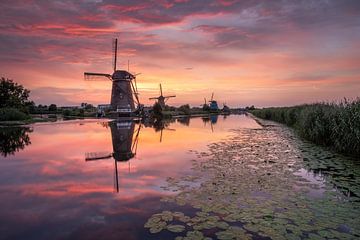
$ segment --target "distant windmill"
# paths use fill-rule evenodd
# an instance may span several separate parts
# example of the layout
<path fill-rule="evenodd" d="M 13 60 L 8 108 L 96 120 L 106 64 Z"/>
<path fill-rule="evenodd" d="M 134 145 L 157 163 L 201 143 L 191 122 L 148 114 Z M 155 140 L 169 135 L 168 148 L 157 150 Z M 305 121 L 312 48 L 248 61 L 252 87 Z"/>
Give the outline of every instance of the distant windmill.
<path fill-rule="evenodd" d="M 226 114 L 230 114 L 231 110 L 230 109 L 227 105 L 228 104 L 224 103 L 223 104 L 222 112 Z"/>
<path fill-rule="evenodd" d="M 112 74 L 85 72 L 84 75 L 85 80 L 109 79 L 112 83 L 111 106 L 111 110 L 119 113 L 119 116 L 128 115 L 133 115 L 137 109 L 135 107 L 135 101 L 138 107 L 140 106 L 138 95 L 136 80 L 136 74 L 132 74 L 128 71 L 124 70 L 117 70 L 117 49 L 118 39 L 114 39 L 114 45 L 113 74 Z M 132 83 L 134 79 L 134 84 Z"/>
<path fill-rule="evenodd" d="M 163 96 L 162 86 L 160 83 L 160 96 L 158 97 L 153 97 L 148 99 L 151 100 L 157 100 L 157 101 L 160 105 L 163 110 L 165 108 L 165 104 L 169 98 L 177 97 L 175 95 L 165 96 Z"/>
<path fill-rule="evenodd" d="M 210 111 L 218 111 L 219 109 L 219 108 L 217 103 L 218 102 L 213 99 L 214 95 L 214 93 L 212 93 L 211 100 L 209 101 L 210 103 L 209 108 L 210 106 Z"/>

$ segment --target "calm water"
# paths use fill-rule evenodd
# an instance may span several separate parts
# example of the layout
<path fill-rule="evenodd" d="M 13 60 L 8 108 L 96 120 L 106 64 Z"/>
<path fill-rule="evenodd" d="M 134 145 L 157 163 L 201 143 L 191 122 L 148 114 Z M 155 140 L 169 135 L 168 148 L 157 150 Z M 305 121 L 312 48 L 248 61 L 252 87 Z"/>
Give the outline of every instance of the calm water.
<path fill-rule="evenodd" d="M 162 189 L 168 177 L 176 177 L 184 175 L 190 171 L 193 155 L 189 150 L 201 151 L 206 149 L 206 145 L 226 138 L 233 133 L 228 130 L 236 128 L 261 128 L 252 118 L 242 115 L 207 119 L 197 118 L 177 120 L 173 122 L 154 126 L 130 122 L 110 123 L 106 121 L 85 120 L 33 125 L 29 128 L 4 129 L 0 131 L 1 136 L 0 175 L 0 239 L 146 239 L 159 237 L 150 234 L 143 225 L 152 214 L 160 211 L 167 203 L 160 202 L 160 198 L 171 193 Z"/>

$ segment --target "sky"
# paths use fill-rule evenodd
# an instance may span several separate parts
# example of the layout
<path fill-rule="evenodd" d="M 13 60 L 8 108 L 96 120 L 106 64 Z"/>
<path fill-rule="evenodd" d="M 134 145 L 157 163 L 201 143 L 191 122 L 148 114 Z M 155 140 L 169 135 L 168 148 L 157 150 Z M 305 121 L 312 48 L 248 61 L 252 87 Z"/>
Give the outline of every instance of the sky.
<path fill-rule="evenodd" d="M 119 51 L 118 68 L 127 69 L 129 60 L 130 72 L 138 73 L 137 82 L 141 102 L 147 105 L 152 103 L 149 97 L 158 96 L 161 82 L 165 94 L 176 95 L 167 104 L 177 106 L 188 103 L 192 106 L 199 106 L 214 93 L 214 97 L 221 105 L 225 103 L 232 107 L 241 107 L 251 105 L 259 107 L 292 105 L 322 101 L 337 101 L 345 98 L 353 99 L 360 96 L 360 0 L 302 0 L 284 1 L 230 0 L 153 0 L 149 1 L 129 0 L 89 0 L 69 1 L 1 0 L 0 5 L 0 77 L 10 78 L 31 90 L 31 99 L 37 104 L 77 105 L 83 102 L 95 104 L 110 102 L 111 81 L 85 81 L 83 75 L 84 71 L 112 73 L 112 39 L 119 38 Z"/>

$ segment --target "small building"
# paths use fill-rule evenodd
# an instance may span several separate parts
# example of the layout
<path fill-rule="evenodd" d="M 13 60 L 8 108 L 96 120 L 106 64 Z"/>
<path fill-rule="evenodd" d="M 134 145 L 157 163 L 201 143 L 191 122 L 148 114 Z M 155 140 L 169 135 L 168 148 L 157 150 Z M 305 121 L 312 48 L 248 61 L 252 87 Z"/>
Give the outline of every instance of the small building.
<path fill-rule="evenodd" d="M 111 105 L 109 104 L 99 104 L 97 107 L 98 110 L 104 111 L 111 108 Z"/>

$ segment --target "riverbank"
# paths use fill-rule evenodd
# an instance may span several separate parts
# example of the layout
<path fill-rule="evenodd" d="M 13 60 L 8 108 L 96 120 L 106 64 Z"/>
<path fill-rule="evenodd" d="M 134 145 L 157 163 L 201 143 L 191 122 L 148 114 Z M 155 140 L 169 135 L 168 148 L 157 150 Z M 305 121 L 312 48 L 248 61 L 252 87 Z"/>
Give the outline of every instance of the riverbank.
<path fill-rule="evenodd" d="M 288 107 L 284 107 L 257 109 L 250 112 L 255 116 L 263 119 L 270 120 L 285 124 L 295 129 L 300 136 L 317 144 L 329 147 L 341 153 L 354 156 L 360 158 L 360 99 L 353 101 L 345 101 L 338 104 L 334 103 L 321 103 Z"/>
<path fill-rule="evenodd" d="M 209 144 L 206 151 L 192 151 L 195 157 L 193 161 L 192 174 L 176 178 L 168 177 L 166 188 L 173 195 L 162 198 L 162 202 L 174 204 L 185 209 L 192 209 L 183 212 L 170 208 L 151 216 L 144 226 L 152 233 L 161 238 L 162 234 L 171 232 L 178 236 L 174 239 L 207 239 L 211 238 L 224 239 L 260 239 L 264 238 L 281 239 L 322 239 L 326 238 L 347 239 L 360 238 L 360 229 L 357 218 L 360 213 L 360 168 L 357 162 L 310 143 L 299 140 L 292 130 L 279 124 L 257 119 L 263 128 L 251 129 L 235 129 L 231 131 L 232 136 L 224 140 Z"/>
<path fill-rule="evenodd" d="M 49 123 L 61 121 L 73 120 L 82 119 L 80 120 L 89 119 L 99 119 L 97 118 L 92 117 L 88 117 L 68 116 L 64 117 L 60 115 L 59 116 L 53 115 L 49 117 L 48 115 L 43 115 L 41 116 L 32 116 L 31 118 L 24 120 L 4 121 L 0 121 L 0 127 L 10 127 L 25 126 L 36 123 Z"/>

